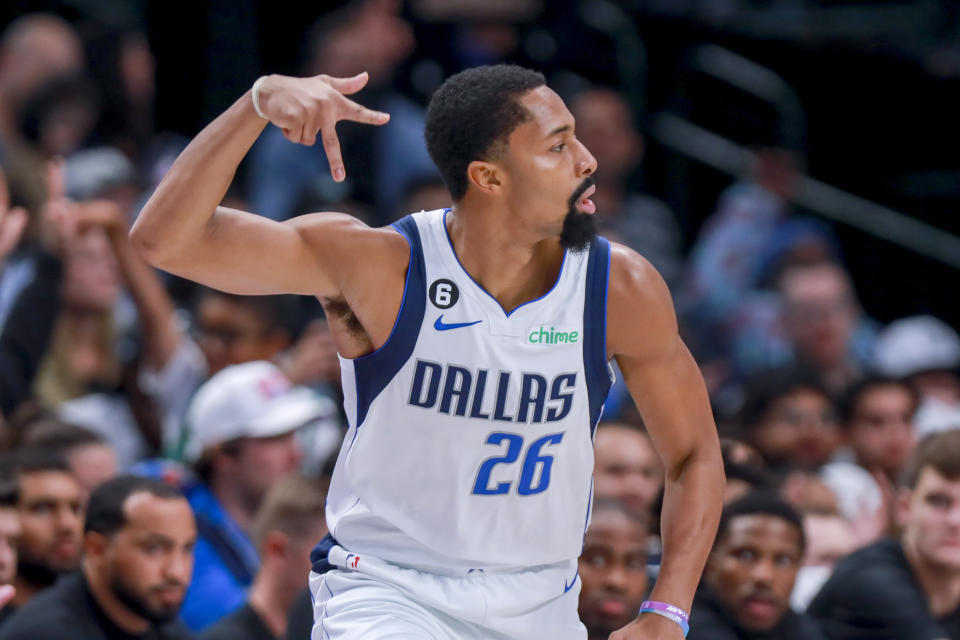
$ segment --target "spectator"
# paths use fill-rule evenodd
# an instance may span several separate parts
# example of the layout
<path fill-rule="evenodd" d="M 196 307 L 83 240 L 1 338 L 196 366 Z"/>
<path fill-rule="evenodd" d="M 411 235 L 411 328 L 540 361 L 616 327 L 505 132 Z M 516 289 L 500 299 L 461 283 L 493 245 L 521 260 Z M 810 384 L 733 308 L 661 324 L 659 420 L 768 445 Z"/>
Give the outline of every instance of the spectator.
<path fill-rule="evenodd" d="M 196 529 L 188 504 L 177 490 L 159 481 L 125 474 L 114 478 L 97 488 L 91 497 L 84 533 L 84 556 L 81 571 L 66 577 L 14 615 L 0 630 L 0 640 L 60 640 L 66 636 L 86 640 L 128 640 L 132 638 L 159 640 L 177 640 L 190 637 L 175 620 L 191 572 Z"/>
<path fill-rule="evenodd" d="M 590 524 L 585 534 L 583 549 L 578 563 L 581 586 L 579 601 L 579 611 L 581 619 L 587 628 L 589 640 L 606 640 L 610 634 L 633 620 L 648 592 L 647 556 L 648 520 L 625 508 L 621 503 L 607 499 L 598 499 L 594 505 Z"/>
<path fill-rule="evenodd" d="M 107 441 L 100 435 L 82 427 L 54 418 L 40 418 L 24 427 L 26 431 L 20 439 L 20 445 L 41 448 L 50 451 L 64 459 L 84 491 L 85 500 L 94 489 L 105 481 L 117 474 L 118 469 L 116 453 Z"/>
<path fill-rule="evenodd" d="M 254 536 L 261 554 L 261 567 L 250 589 L 247 603 L 221 620 L 203 634 L 203 640 L 280 640 L 286 635 L 288 616 L 298 595 L 306 588 L 311 567 L 310 550 L 327 532 L 324 516 L 325 490 L 318 479 L 300 475 L 290 475 L 279 481 L 269 492 L 257 517 Z"/>
<path fill-rule="evenodd" d="M 267 362 L 259 361 L 229 367 L 211 378 L 195 395 L 188 414 L 192 440 L 188 450 L 201 481 L 188 488 L 186 494 L 197 519 L 200 537 L 197 547 L 195 572 L 183 608 L 183 619 L 193 630 L 200 630 L 243 605 L 246 600 L 246 592 L 260 566 L 257 550 L 252 541 L 256 515 L 268 491 L 281 478 L 297 469 L 302 457 L 295 434 L 299 428 L 330 415 L 330 404 L 309 390 L 292 386 L 277 367 Z"/>
<path fill-rule="evenodd" d="M 784 325 L 786 336 L 793 348 L 796 361 L 818 373 L 826 387 L 834 394 L 840 394 L 863 374 L 873 352 L 873 333 L 861 326 L 861 310 L 855 295 L 849 273 L 838 262 L 823 262 L 810 265 L 797 265 L 786 270 L 780 277 L 778 288 L 782 297 Z M 856 334 L 859 326 L 862 335 Z"/>
<path fill-rule="evenodd" d="M 852 450 L 857 464 L 870 471 L 883 473 L 889 480 L 896 481 L 900 476 L 915 446 L 913 419 L 918 403 L 918 398 L 910 386 L 896 379 L 873 376 L 854 384 L 848 391 L 840 406 L 840 417 L 846 440 Z"/>
<path fill-rule="evenodd" d="M 893 322 L 882 332 L 877 341 L 875 355 L 875 365 L 882 374 L 906 380 L 916 391 L 920 399 L 915 421 L 918 438 L 936 431 L 960 427 L 960 337 L 954 329 L 932 316 L 915 316 Z"/>
<path fill-rule="evenodd" d="M 691 614 L 689 640 L 817 640 L 823 636 L 811 620 L 790 610 L 790 597 L 805 548 L 804 530 L 800 514 L 772 492 L 754 492 L 729 504 L 724 509 L 714 547 L 708 559 L 701 586 L 694 600 Z"/>
<path fill-rule="evenodd" d="M 792 367 L 761 373 L 748 385 L 747 396 L 741 411 L 741 422 L 745 439 L 759 450 L 773 471 L 782 474 L 794 468 L 815 469 L 829 460 L 839 445 L 840 435 L 833 401 L 816 375 L 809 371 Z"/>
<path fill-rule="evenodd" d="M 643 158 L 645 140 L 636 127 L 631 109 L 623 97 L 612 89 L 595 88 L 582 91 L 571 102 L 570 109 L 576 120 L 578 138 L 596 158 L 602 170 L 595 174 L 596 190 L 591 199 L 595 202 L 600 229 L 606 235 L 633 248 L 651 262 L 673 290 L 677 286 L 682 267 L 681 250 L 682 236 L 674 213 L 661 201 L 637 190 L 634 186 L 637 182 L 635 175 Z"/>
<path fill-rule="evenodd" d="M 17 506 L 18 498 L 16 484 L 8 479 L 0 482 L 0 586 L 0 627 L 14 611 L 13 607 L 4 606 L 13 595 L 11 585 L 17 573 L 17 565 L 18 545 L 21 534 L 21 528 Z"/>
<path fill-rule="evenodd" d="M 62 75 L 82 70 L 84 66 L 84 54 L 82 45 L 73 28 L 61 18 L 51 14 L 34 13 L 23 16 L 10 23 L 0 36 L 0 144 L 6 144 L 18 140 L 17 129 L 17 117 L 29 97 L 45 82 Z"/>
<path fill-rule="evenodd" d="M 18 486 L 18 509 L 21 529 L 17 575 L 13 583 L 17 590 L 11 605 L 20 608 L 39 593 L 52 585 L 60 575 L 73 571 L 78 567 L 84 516 L 83 490 L 63 459 L 42 449 L 24 448 L 12 454 L 12 470 Z"/>
<path fill-rule="evenodd" d="M 827 513 L 808 513 L 802 516 L 807 547 L 791 596 L 791 606 L 796 611 L 803 612 L 831 574 L 838 561 L 862 546 L 860 539 L 851 522 L 839 514 Z"/>
<path fill-rule="evenodd" d="M 595 461 L 595 473 L 594 492 L 597 498 L 607 498 L 619 501 L 636 517 L 648 519 L 664 480 L 662 467 L 647 433 L 644 429 L 621 423 L 601 423 L 598 427 L 594 439 Z"/>
<path fill-rule="evenodd" d="M 960 429 L 930 436 L 920 443 L 908 466 L 905 486 L 900 497 L 899 514 L 903 531 L 898 539 L 885 539 L 858 551 L 841 561 L 807 610 L 818 619 L 831 640 L 899 640 L 905 638 L 924 640 L 960 639 Z"/>

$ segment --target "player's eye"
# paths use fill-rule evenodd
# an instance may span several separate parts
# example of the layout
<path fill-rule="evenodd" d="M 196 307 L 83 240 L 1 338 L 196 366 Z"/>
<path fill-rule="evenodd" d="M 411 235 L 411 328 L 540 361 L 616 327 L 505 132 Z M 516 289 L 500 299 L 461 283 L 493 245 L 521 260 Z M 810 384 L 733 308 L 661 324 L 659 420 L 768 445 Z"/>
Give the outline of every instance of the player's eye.
<path fill-rule="evenodd" d="M 560 143 L 551 148 L 551 151 L 556 152 L 560 152 L 567 147 L 566 143 Z"/>

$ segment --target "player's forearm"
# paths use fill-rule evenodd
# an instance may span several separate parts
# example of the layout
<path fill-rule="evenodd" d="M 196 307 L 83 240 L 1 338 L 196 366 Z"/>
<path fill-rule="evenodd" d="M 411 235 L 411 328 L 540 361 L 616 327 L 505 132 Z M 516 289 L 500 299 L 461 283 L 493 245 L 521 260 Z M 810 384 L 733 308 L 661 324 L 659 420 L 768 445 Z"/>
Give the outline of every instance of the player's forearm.
<path fill-rule="evenodd" d="M 267 123 L 254 112 L 249 91 L 199 133 L 175 161 L 142 210 L 131 232 L 131 239 L 137 251 L 155 266 L 166 268 L 202 256 L 202 241 L 240 163 Z"/>
<path fill-rule="evenodd" d="M 718 444 L 712 441 L 700 445 L 674 472 L 667 475 L 661 521 L 663 555 L 658 579 L 649 599 L 676 605 L 689 612 L 694 594 L 715 536 L 722 506 L 722 498 L 725 481 Z"/>

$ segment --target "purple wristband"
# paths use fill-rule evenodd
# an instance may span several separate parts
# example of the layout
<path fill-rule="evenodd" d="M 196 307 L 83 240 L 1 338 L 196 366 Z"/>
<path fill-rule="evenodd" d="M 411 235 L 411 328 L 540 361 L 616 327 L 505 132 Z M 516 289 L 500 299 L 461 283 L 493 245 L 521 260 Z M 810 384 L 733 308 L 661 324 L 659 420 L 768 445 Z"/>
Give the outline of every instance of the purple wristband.
<path fill-rule="evenodd" d="M 644 601 L 641 605 L 641 609 L 645 609 L 667 613 L 680 618 L 685 622 L 689 623 L 689 614 L 680 608 L 670 604 L 656 601 Z"/>

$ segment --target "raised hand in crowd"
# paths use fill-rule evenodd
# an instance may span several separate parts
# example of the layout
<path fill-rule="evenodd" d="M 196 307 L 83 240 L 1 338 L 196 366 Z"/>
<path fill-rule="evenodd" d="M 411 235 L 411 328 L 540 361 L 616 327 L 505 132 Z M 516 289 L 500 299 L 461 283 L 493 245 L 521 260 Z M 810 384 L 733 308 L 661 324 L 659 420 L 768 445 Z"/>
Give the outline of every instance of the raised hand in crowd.
<path fill-rule="evenodd" d="M 28 217 L 27 211 L 22 207 L 10 207 L 10 195 L 6 179 L 1 169 L 0 171 L 0 267 L 2 267 L 5 258 L 18 244 L 27 225 Z"/>
<path fill-rule="evenodd" d="M 311 322 L 303 332 L 299 339 L 280 360 L 278 364 L 290 381 L 296 384 L 307 384 L 315 382 L 338 383 L 340 378 L 340 367 L 337 355 L 337 348 L 326 321 L 318 319 Z"/>

